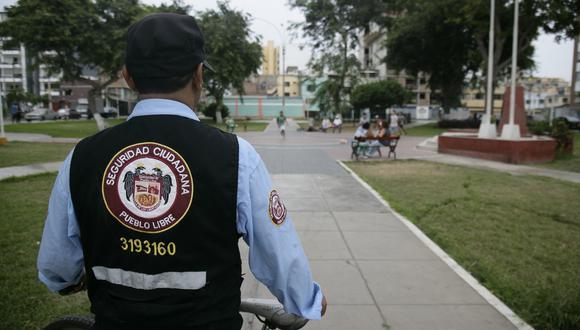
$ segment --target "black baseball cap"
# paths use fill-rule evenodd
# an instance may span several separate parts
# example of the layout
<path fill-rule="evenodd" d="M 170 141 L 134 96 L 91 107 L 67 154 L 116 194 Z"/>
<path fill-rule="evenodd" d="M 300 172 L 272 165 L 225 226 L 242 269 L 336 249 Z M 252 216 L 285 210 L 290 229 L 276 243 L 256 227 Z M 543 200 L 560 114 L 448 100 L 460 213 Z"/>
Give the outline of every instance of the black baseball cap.
<path fill-rule="evenodd" d="M 125 56 L 125 62 L 127 69 L 132 76 L 146 78 L 165 78 L 179 76 L 194 72 L 197 67 L 201 62 L 209 71 L 214 71 L 212 67 L 205 62 L 204 45 L 203 36 L 194 18 L 188 15 L 168 13 L 150 14 L 134 24 L 129 28 L 126 36 L 127 44 Z"/>

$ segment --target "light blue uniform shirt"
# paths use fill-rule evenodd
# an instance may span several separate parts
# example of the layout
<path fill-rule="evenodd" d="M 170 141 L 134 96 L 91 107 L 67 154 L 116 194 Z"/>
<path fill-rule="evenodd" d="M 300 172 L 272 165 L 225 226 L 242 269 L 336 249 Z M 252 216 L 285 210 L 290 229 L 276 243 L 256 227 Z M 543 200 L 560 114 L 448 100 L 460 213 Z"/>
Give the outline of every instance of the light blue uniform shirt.
<path fill-rule="evenodd" d="M 266 285 L 285 307 L 286 311 L 311 319 L 320 319 L 322 294 L 320 287 L 312 278 L 309 265 L 290 217 L 279 226 L 275 225 L 268 214 L 269 195 L 273 188 L 269 174 L 261 158 L 252 146 L 242 138 L 238 137 L 239 151 L 237 206 L 237 230 L 249 247 L 249 262 L 252 273 L 261 282 Z M 52 191 L 37 263 L 40 281 L 53 291 L 58 291 L 78 283 L 84 272 L 84 261 L 80 238 L 80 233 L 70 193 L 69 174 L 72 155 L 71 150 L 61 167 Z M 182 103 L 165 99 L 149 99 L 138 102 L 128 120 L 138 116 L 161 115 L 177 115 L 195 120 L 199 120 L 193 111 Z"/>

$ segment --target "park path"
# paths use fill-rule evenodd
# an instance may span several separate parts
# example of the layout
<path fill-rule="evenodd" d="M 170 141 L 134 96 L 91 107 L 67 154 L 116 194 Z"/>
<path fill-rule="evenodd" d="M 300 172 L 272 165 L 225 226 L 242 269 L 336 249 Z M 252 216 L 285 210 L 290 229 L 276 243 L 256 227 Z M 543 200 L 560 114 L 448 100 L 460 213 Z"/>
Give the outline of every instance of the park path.
<path fill-rule="evenodd" d="M 288 209 L 310 262 L 314 278 L 321 286 L 329 301 L 328 313 L 323 320 L 309 323 L 308 329 L 470 329 L 516 329 L 514 325 L 485 299 L 422 241 L 404 222 L 336 162 L 333 152 L 337 143 L 342 150 L 349 147 L 337 141 L 333 145 L 329 134 L 316 133 L 319 137 L 289 130 L 286 139 L 281 139 L 276 128 L 263 133 L 245 136 L 260 153 L 272 175 L 273 181 Z M 242 287 L 242 294 L 247 297 L 272 298 L 271 294 L 252 277 L 247 265 L 247 248 L 241 243 L 246 278 Z M 251 316 L 246 316 L 245 329 L 259 329 L 259 323 Z M 332 139 L 343 139 L 336 134 Z"/>

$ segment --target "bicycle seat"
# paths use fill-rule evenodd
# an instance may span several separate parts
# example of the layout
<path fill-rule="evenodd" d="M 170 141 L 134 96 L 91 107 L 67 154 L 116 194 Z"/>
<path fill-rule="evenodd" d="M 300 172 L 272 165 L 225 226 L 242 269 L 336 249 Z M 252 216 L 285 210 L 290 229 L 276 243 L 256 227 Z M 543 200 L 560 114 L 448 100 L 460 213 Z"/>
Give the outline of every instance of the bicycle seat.
<path fill-rule="evenodd" d="M 240 311 L 242 312 L 251 313 L 265 318 L 268 325 L 283 330 L 294 330 L 302 328 L 308 321 L 308 320 L 296 315 L 285 312 L 282 305 L 275 300 L 265 299 L 246 298 L 241 300 Z"/>

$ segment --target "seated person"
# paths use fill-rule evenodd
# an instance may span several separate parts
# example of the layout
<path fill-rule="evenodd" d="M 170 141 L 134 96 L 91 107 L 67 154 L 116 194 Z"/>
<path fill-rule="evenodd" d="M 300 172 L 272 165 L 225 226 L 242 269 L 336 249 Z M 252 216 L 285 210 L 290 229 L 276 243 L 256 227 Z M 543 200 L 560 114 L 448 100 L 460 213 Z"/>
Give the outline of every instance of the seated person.
<path fill-rule="evenodd" d="M 381 121 L 379 125 L 380 128 L 377 134 L 374 138 L 373 140 L 369 141 L 369 145 L 368 150 L 366 154 L 366 156 L 371 156 L 378 151 L 381 146 L 388 146 L 389 140 L 388 141 L 389 134 L 388 123 Z"/>
<path fill-rule="evenodd" d="M 354 140 L 356 144 L 357 141 L 357 154 L 361 155 L 365 155 L 366 152 L 368 147 L 369 143 L 367 140 L 368 136 L 369 138 L 369 133 L 372 137 L 372 133 L 370 130 L 370 123 L 366 122 L 365 122 L 356 129 L 354 136 Z"/>
<path fill-rule="evenodd" d="M 331 123 L 329 119 L 328 118 L 324 118 L 322 122 L 321 127 L 322 131 L 326 133 L 329 128 L 331 127 Z"/>

